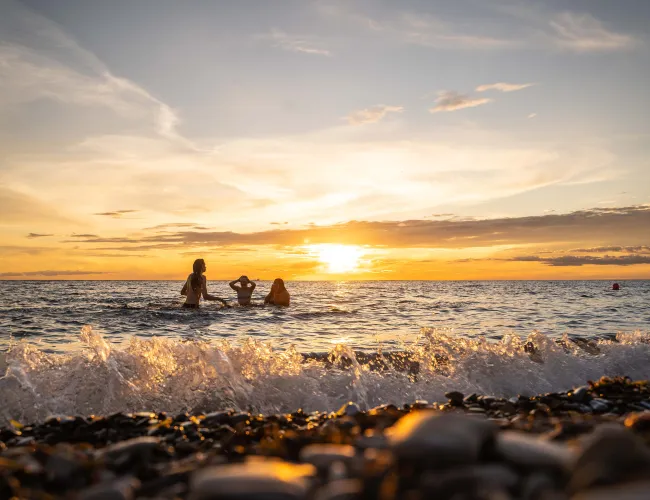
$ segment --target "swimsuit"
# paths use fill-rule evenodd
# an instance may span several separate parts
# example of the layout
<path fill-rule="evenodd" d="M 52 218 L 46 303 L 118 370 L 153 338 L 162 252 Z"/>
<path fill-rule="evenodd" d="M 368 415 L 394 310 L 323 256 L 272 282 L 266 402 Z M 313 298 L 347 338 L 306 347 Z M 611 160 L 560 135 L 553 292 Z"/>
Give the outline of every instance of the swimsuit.
<path fill-rule="evenodd" d="M 199 287 L 198 292 L 192 288 L 192 281 L 193 273 L 188 276 L 186 282 L 186 286 L 188 297 L 190 293 L 195 295 L 198 302 L 194 304 L 185 302 L 182 307 L 185 308 L 199 309 L 199 305 L 201 290 Z"/>

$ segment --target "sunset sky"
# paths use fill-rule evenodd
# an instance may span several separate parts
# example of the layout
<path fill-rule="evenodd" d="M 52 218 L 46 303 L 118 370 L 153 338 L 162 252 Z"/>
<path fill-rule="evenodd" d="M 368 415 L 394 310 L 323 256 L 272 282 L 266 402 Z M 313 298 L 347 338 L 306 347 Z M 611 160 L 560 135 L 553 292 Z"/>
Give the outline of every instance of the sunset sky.
<path fill-rule="evenodd" d="M 0 279 L 185 279 L 195 258 L 206 258 L 209 279 L 257 278 L 314 279 L 495 279 L 650 278 L 650 0 L 569 0 L 235 0 L 231 1 L 113 0 L 0 0 Z"/>

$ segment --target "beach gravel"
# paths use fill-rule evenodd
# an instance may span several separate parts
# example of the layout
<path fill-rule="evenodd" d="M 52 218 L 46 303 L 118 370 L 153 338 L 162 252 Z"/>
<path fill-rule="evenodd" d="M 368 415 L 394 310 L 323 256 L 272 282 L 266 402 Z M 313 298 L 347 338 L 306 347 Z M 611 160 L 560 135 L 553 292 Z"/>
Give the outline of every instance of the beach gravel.
<path fill-rule="evenodd" d="M 0 429 L 0 499 L 159 500 L 301 500 L 403 499 L 494 500 L 555 500 L 650 499 L 650 383 L 621 377 L 604 379 L 564 392 L 506 398 L 449 392 L 445 403 L 418 401 L 405 406 L 388 405 L 367 409 L 352 401 L 336 412 L 306 412 L 300 409 L 288 414 L 266 415 L 217 408 L 211 413 L 169 415 L 149 412 L 95 416 L 52 417 L 40 423 L 14 422 Z"/>

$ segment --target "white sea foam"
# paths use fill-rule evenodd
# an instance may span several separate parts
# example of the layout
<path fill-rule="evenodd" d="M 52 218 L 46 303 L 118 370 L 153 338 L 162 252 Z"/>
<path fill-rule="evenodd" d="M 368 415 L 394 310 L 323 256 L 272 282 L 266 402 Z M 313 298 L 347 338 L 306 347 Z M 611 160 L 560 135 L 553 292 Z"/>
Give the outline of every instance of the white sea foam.
<path fill-rule="evenodd" d="M 270 344 L 250 339 L 238 346 L 225 342 L 183 341 L 166 338 L 143 339 L 134 337 L 125 346 L 112 345 L 89 327 L 84 327 L 79 338 L 86 348 L 65 354 L 49 354 L 28 343 L 17 343 L 6 353 L 0 355 L 0 400 L 0 421 L 17 420 L 31 423 L 51 415 L 92 414 L 149 410 L 173 413 L 231 408 L 266 413 L 297 410 L 333 410 L 351 399 L 366 408 L 385 403 L 403 404 L 419 399 L 443 401 L 445 392 L 454 389 L 468 394 L 474 392 L 499 396 L 528 395 L 567 389 L 603 375 L 627 375 L 635 379 L 650 379 L 650 334 L 619 334 L 616 341 L 596 341 L 598 354 L 591 354 L 565 338 L 564 346 L 536 332 L 525 339 L 510 335 L 495 343 L 480 339 L 462 339 L 440 331 L 424 329 L 417 342 L 403 347 L 408 358 L 419 363 L 419 374 L 415 377 L 398 370 L 376 371 L 356 361 L 353 352 L 344 345 L 335 346 L 329 357 L 333 365 L 315 361 L 304 362 L 302 355 L 293 349 L 277 352 Z M 352 360 L 342 367 L 341 358 Z M 535 355 L 530 356 L 530 345 L 534 346 Z"/>

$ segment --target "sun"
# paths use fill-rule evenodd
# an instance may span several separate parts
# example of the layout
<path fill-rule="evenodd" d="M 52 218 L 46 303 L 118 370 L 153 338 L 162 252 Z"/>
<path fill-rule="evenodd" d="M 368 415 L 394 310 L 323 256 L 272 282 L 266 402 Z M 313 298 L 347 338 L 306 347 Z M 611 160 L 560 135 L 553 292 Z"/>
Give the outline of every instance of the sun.
<path fill-rule="evenodd" d="M 325 244 L 311 245 L 309 247 L 322 264 L 326 264 L 328 273 L 337 274 L 352 272 L 356 271 L 359 266 L 359 262 L 364 253 L 361 248 L 353 245 Z"/>

